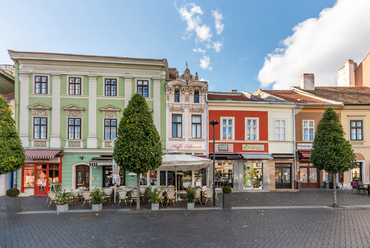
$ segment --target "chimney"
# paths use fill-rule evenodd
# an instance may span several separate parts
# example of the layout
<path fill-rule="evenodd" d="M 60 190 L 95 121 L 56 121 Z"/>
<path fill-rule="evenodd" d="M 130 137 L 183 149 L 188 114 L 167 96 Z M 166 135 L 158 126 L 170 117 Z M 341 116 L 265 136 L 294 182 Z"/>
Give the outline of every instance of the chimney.
<path fill-rule="evenodd" d="M 337 75 L 337 84 L 338 86 L 347 87 L 355 87 L 355 75 L 356 63 L 353 62 L 353 60 L 348 60 L 343 67 L 338 70 Z"/>
<path fill-rule="evenodd" d="M 233 89 L 232 91 L 231 89 L 231 93 L 237 93 L 237 89 Z"/>
<path fill-rule="evenodd" d="M 300 88 L 304 90 L 315 90 L 315 79 L 314 74 L 310 73 L 305 73 L 301 75 L 300 80 Z"/>

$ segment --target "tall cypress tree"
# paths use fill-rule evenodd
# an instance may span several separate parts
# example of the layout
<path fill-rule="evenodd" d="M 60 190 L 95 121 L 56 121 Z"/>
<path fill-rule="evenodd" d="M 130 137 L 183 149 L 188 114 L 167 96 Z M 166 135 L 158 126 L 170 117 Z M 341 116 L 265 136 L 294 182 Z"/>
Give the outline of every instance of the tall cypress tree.
<path fill-rule="evenodd" d="M 137 174 L 137 185 L 138 189 L 137 200 L 137 209 L 140 210 L 140 193 L 139 189 L 140 185 L 140 173 L 144 173 L 148 171 L 157 169 L 162 163 L 162 147 L 159 134 L 154 124 L 152 115 L 144 97 L 139 94 L 132 95 L 132 97 L 124 111 L 123 116 L 120 121 L 118 131 L 118 136 L 114 147 L 113 156 L 115 161 L 122 169 L 133 172 Z"/>
<path fill-rule="evenodd" d="M 25 154 L 15 126 L 15 121 L 12 117 L 12 113 L 5 98 L 0 94 L 0 175 L 9 173 L 15 171 L 23 166 L 25 159 Z"/>
<path fill-rule="evenodd" d="M 333 206 L 338 207 L 336 192 L 336 174 L 347 171 L 355 167 L 355 154 L 349 141 L 345 139 L 344 134 L 343 127 L 339 121 L 339 117 L 333 108 L 328 108 L 325 112 L 322 118 L 318 124 L 313 144 L 313 148 L 311 151 L 311 160 L 314 166 L 319 170 L 324 170 L 333 173 L 334 189 L 333 197 L 334 196 Z"/>

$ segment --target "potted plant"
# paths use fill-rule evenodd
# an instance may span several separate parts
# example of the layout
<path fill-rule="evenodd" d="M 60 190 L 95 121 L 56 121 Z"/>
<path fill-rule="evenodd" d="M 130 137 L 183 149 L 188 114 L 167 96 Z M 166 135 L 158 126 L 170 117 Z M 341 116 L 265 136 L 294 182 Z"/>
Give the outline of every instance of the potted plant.
<path fill-rule="evenodd" d="M 156 188 L 152 191 L 149 191 L 149 201 L 151 204 L 151 210 L 159 210 L 159 202 L 160 202 L 162 197 L 161 195 L 161 191 L 157 191 L 159 190 Z"/>
<path fill-rule="evenodd" d="M 192 187 L 189 185 L 186 192 L 186 197 L 188 201 L 187 208 L 187 209 L 192 210 L 190 209 L 194 209 L 194 204 L 196 193 L 196 189 Z"/>
<path fill-rule="evenodd" d="M 102 203 L 104 199 L 105 195 L 101 188 L 95 188 L 92 193 L 91 195 L 92 199 L 91 198 L 92 204 L 92 211 L 98 211 L 102 210 Z"/>
<path fill-rule="evenodd" d="M 223 194 L 223 208 L 226 209 L 231 209 L 231 202 L 232 196 L 231 198 L 232 188 L 229 186 L 223 186 L 222 190 Z"/>
<path fill-rule="evenodd" d="M 17 196 L 21 193 L 20 192 L 19 190 L 15 188 L 11 188 L 6 191 L 6 204 L 7 212 L 12 213 L 16 213 L 21 211 L 21 198 Z"/>
<path fill-rule="evenodd" d="M 65 191 L 67 190 L 62 190 L 64 191 L 57 191 L 56 193 L 57 211 L 58 212 L 63 212 L 68 211 L 68 205 L 70 198 L 73 195 L 70 193 Z"/>

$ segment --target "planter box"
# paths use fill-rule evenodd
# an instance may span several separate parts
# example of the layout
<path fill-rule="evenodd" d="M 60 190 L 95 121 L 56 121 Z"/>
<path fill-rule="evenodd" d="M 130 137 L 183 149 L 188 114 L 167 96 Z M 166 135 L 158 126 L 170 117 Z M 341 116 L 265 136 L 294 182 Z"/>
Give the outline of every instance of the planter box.
<path fill-rule="evenodd" d="M 64 212 L 68 211 L 68 206 L 70 205 L 66 204 L 64 205 L 57 205 L 57 212 Z"/>
<path fill-rule="evenodd" d="M 223 208 L 226 209 L 231 209 L 232 198 L 232 194 L 223 194 Z"/>
<path fill-rule="evenodd" d="M 92 204 L 92 211 L 101 211 L 102 209 L 102 203 L 98 204 Z"/>
<path fill-rule="evenodd" d="M 10 197 L 6 196 L 6 208 L 8 213 L 17 213 L 21 211 L 21 198 L 19 197 Z"/>
<path fill-rule="evenodd" d="M 151 206 L 151 210 L 159 210 L 159 203 L 152 203 Z"/>
<path fill-rule="evenodd" d="M 194 210 L 194 203 L 187 203 L 187 209 L 190 210 Z"/>

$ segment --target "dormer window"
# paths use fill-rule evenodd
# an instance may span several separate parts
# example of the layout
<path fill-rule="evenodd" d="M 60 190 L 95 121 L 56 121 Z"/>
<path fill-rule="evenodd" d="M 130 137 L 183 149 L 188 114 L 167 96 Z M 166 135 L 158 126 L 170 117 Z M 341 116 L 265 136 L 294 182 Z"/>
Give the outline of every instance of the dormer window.
<path fill-rule="evenodd" d="M 199 90 L 196 90 L 194 93 L 194 103 L 199 103 Z"/>
<path fill-rule="evenodd" d="M 179 89 L 176 89 L 175 91 L 174 98 L 174 102 L 180 102 L 180 93 Z"/>

